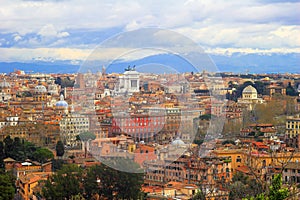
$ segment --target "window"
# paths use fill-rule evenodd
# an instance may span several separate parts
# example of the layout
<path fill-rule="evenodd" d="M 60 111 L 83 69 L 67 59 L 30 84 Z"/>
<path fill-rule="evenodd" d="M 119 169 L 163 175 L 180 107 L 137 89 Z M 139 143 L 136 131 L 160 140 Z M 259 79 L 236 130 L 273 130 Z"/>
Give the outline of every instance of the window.
<path fill-rule="evenodd" d="M 137 80 L 131 80 L 131 87 L 133 88 L 137 88 Z"/>

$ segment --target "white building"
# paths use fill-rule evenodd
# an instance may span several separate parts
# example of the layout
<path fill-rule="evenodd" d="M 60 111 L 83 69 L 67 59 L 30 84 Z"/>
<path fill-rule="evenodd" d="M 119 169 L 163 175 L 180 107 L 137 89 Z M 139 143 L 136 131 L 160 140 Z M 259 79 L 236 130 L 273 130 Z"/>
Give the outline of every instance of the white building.
<path fill-rule="evenodd" d="M 4 81 L 0 83 L 0 102 L 5 102 L 11 99 L 11 94 L 10 96 L 11 88 L 11 87 L 9 83 L 5 81 L 7 80 L 5 78 Z"/>
<path fill-rule="evenodd" d="M 123 94 L 131 95 L 135 92 L 139 92 L 140 84 L 140 76 L 139 72 L 136 71 L 134 67 L 132 68 L 128 67 L 122 76 L 119 77 L 119 81 L 116 86 L 115 90 L 115 94 L 118 95 L 125 95 Z"/>
<path fill-rule="evenodd" d="M 19 117 L 17 116 L 8 116 L 4 119 L 0 119 L 0 129 L 1 129 L 6 126 L 15 126 L 17 125 L 19 121 Z"/>
<path fill-rule="evenodd" d="M 75 114 L 71 113 L 62 118 L 60 122 L 60 133 L 61 137 L 65 144 L 66 145 L 71 146 L 75 146 L 79 144 L 80 142 L 81 141 L 76 141 L 76 137 L 81 133 L 89 131 L 89 118 L 78 114 Z"/>
<path fill-rule="evenodd" d="M 255 104 L 259 104 L 264 103 L 264 100 L 260 98 L 258 98 L 258 94 L 256 89 L 252 86 L 250 85 L 246 87 L 245 87 L 242 92 L 242 98 L 240 98 L 238 99 L 238 103 L 242 105 L 247 105 L 245 106 L 249 109 L 247 110 L 253 110 L 253 105 Z"/>

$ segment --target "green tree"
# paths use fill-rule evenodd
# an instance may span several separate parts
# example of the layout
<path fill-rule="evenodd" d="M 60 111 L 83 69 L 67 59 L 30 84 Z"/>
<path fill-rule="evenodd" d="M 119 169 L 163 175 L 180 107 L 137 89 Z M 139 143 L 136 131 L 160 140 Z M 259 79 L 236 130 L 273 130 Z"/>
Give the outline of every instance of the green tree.
<path fill-rule="evenodd" d="M 198 191 L 191 199 L 192 200 L 205 200 L 206 198 L 204 194 L 203 195 L 202 191 Z"/>
<path fill-rule="evenodd" d="M 62 169 L 64 162 L 64 160 L 60 159 L 52 159 L 52 170 L 55 172 Z"/>
<path fill-rule="evenodd" d="M 41 147 L 39 148 L 34 152 L 32 156 L 33 156 L 33 159 L 41 163 L 45 163 L 46 162 L 50 159 L 54 158 L 54 156 L 52 152 L 51 150 L 50 152 L 50 150 L 46 148 L 41 148 Z"/>
<path fill-rule="evenodd" d="M 8 174 L 0 174 L 0 200 L 9 200 L 13 199 L 15 192 L 14 183 L 14 179 Z"/>
<path fill-rule="evenodd" d="M 63 141 L 58 141 L 56 145 L 56 155 L 60 157 L 62 157 L 64 154 L 64 146 L 62 142 Z"/>
<path fill-rule="evenodd" d="M 143 173 L 131 173 L 118 170 L 122 167 L 129 168 L 131 168 L 131 170 L 140 168 L 139 166 L 131 161 L 126 159 L 114 159 L 109 162 L 106 162 L 107 165 L 103 164 L 93 167 L 88 170 L 85 184 L 85 190 L 88 198 L 92 196 L 97 195 L 111 199 L 115 198 L 118 199 L 138 199 L 139 196 L 141 196 L 141 186 L 143 182 Z M 112 168 L 108 166 L 114 167 Z"/>
<path fill-rule="evenodd" d="M 296 91 L 292 86 L 290 82 L 289 82 L 287 87 L 286 88 L 286 94 L 290 96 L 297 96 L 297 92 Z"/>
<path fill-rule="evenodd" d="M 5 166 L 4 167 L 4 163 L 3 159 L 5 158 L 4 148 L 4 144 L 1 140 L 0 143 L 0 169 L 4 168 Z"/>
<path fill-rule="evenodd" d="M 47 180 L 42 190 L 42 196 L 46 198 L 46 199 L 55 200 L 59 200 L 70 199 L 75 196 L 83 193 L 81 182 L 82 178 L 82 169 L 80 168 L 76 165 L 66 165 L 54 175 Z"/>
<path fill-rule="evenodd" d="M 282 187 L 282 178 L 281 174 L 276 174 L 272 180 L 271 184 L 268 191 L 264 193 L 261 193 L 254 197 L 255 196 L 253 196 L 248 199 L 253 200 L 282 200 L 286 199 L 289 196 L 289 192 L 288 188 L 286 188 Z M 247 198 L 242 199 L 245 200 L 247 200 Z"/>
<path fill-rule="evenodd" d="M 262 193 L 263 192 L 261 184 L 254 179 L 249 178 L 249 177 L 244 175 L 243 173 L 238 172 L 236 173 L 235 173 L 232 179 L 232 183 L 228 186 L 229 191 L 230 191 L 229 195 L 229 199 L 232 200 L 241 199 L 246 197 L 257 196 L 257 195 Z"/>
<path fill-rule="evenodd" d="M 286 199 L 289 195 L 289 193 L 288 188 L 283 188 L 282 185 L 282 178 L 281 174 L 276 174 L 272 180 L 272 183 L 269 189 L 269 199 L 272 200 L 282 200 Z"/>
<path fill-rule="evenodd" d="M 24 150 L 24 145 L 22 143 L 20 138 L 19 137 L 15 137 L 13 143 L 13 148 L 14 146 L 12 153 L 12 157 L 16 160 L 21 161 L 26 159 L 26 154 Z"/>
<path fill-rule="evenodd" d="M 13 154 L 14 147 L 13 144 L 14 141 L 13 140 L 10 136 L 8 136 L 3 140 L 4 142 L 4 150 L 6 157 L 14 157 Z"/>

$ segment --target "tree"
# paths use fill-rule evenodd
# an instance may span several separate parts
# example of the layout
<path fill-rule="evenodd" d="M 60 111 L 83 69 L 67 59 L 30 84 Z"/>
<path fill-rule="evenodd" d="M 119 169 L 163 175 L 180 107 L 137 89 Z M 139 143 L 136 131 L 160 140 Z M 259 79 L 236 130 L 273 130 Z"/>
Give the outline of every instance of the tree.
<path fill-rule="evenodd" d="M 261 193 L 254 197 L 255 196 L 250 197 L 250 200 L 255 200 L 253 199 L 262 200 L 282 200 L 286 199 L 289 195 L 289 191 L 288 188 L 286 188 L 282 187 L 282 179 L 281 174 L 276 174 L 273 179 L 268 191 L 264 193 Z M 248 199 L 244 199 L 242 200 L 246 200 Z"/>
<path fill-rule="evenodd" d="M 238 172 L 233 176 L 232 181 L 232 183 L 230 184 L 228 188 L 230 192 L 229 195 L 229 199 L 233 199 L 231 200 L 246 198 L 244 197 L 256 196 L 261 193 L 263 191 L 260 183 L 254 179 L 247 176 L 242 173 Z"/>
<path fill-rule="evenodd" d="M 199 191 L 190 199 L 193 200 L 205 200 L 206 198 L 204 194 L 200 191 Z"/>
<path fill-rule="evenodd" d="M 24 149 L 24 145 L 22 143 L 20 138 L 19 137 L 15 137 L 13 143 L 13 148 L 14 146 L 13 150 L 12 155 L 13 153 L 12 157 L 16 160 L 17 160 L 21 161 L 26 159 L 26 157 Z"/>
<path fill-rule="evenodd" d="M 84 145 L 85 157 L 86 159 L 87 153 L 87 142 L 90 140 L 94 140 L 96 137 L 93 133 L 89 132 L 84 132 L 80 133 L 77 137 L 77 139 L 82 141 L 83 145 Z"/>
<path fill-rule="evenodd" d="M 62 157 L 64 154 L 64 146 L 62 142 L 63 141 L 58 141 L 56 145 L 56 155 L 60 157 Z"/>
<path fill-rule="evenodd" d="M 293 96 L 297 96 L 297 94 L 296 90 L 292 87 L 291 82 L 289 82 L 287 87 L 286 88 L 286 95 Z"/>
<path fill-rule="evenodd" d="M 115 198 L 118 199 L 137 199 L 141 194 L 141 186 L 143 183 L 143 173 L 132 173 L 120 171 L 121 167 L 125 166 L 125 169 L 131 168 L 133 170 L 139 168 L 137 164 L 127 159 L 113 159 L 109 162 L 105 161 L 107 165 L 103 164 L 99 165 L 93 167 L 88 170 L 87 175 L 85 182 L 85 190 L 88 198 L 95 195 L 99 195 L 106 198 L 111 199 Z M 109 167 L 109 166 L 113 166 L 113 168 Z"/>
<path fill-rule="evenodd" d="M 282 178 L 281 174 L 276 174 L 273 179 L 272 182 L 272 183 L 269 189 L 269 199 L 272 200 L 282 200 L 286 199 L 289 195 L 289 192 L 287 188 L 283 188 L 282 185 Z"/>
<path fill-rule="evenodd" d="M 46 199 L 57 200 L 71 199 L 73 197 L 79 194 L 83 193 L 82 187 L 80 183 L 82 179 L 82 169 L 80 168 L 76 165 L 66 165 L 54 175 L 47 180 L 42 190 L 42 196 L 46 198 Z"/>
<path fill-rule="evenodd" d="M 0 174 L 0 200 L 9 200 L 13 199 L 15 191 L 14 185 L 14 181 L 10 175 L 8 174 Z"/>
<path fill-rule="evenodd" d="M 4 161 L 3 160 L 5 157 L 4 149 L 4 145 L 2 141 L 0 141 L 0 169 L 4 168 L 5 166 L 4 165 Z"/>
<path fill-rule="evenodd" d="M 54 158 L 54 155 L 53 154 L 49 149 L 45 148 L 38 148 L 33 154 L 33 159 L 41 163 L 47 162 L 50 159 Z"/>
<path fill-rule="evenodd" d="M 14 141 L 13 140 L 10 136 L 8 136 L 2 141 L 4 141 L 4 145 L 5 145 L 4 149 L 6 157 L 14 157 L 13 154 L 14 147 L 13 144 Z"/>

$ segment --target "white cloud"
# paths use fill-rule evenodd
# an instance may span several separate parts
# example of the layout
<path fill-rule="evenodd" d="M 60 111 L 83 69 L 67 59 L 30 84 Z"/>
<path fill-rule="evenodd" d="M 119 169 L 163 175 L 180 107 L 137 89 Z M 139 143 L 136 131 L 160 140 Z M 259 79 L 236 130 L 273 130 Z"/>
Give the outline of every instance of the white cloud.
<path fill-rule="evenodd" d="M 234 0 L 230 1 L 224 0 L 217 0 L 203 1 L 199 0 L 177 1 L 170 0 L 162 1 L 158 0 L 152 1 L 133 0 L 129 1 L 115 0 L 94 0 L 86 1 L 82 0 L 62 1 L 2 1 L 0 9 L 0 21 L 1 27 L 0 34 L 17 33 L 13 38 L 12 44 L 29 47 L 53 47 L 66 44 L 79 48 L 86 44 L 90 45 L 95 38 L 75 39 L 72 34 L 77 30 L 88 31 L 106 30 L 117 27 L 126 31 L 146 27 L 159 27 L 174 30 L 189 37 L 201 45 L 211 48 L 258 49 L 276 49 L 285 51 L 300 48 L 298 10 L 300 2 L 278 2 L 255 0 Z M 25 34 L 34 34 L 28 38 L 24 38 Z M 130 42 L 134 43 L 136 38 L 131 38 Z M 9 41 L 1 41 L 2 45 Z M 169 42 L 173 38 L 166 38 Z M 157 39 L 166 39 L 161 36 Z"/>
<path fill-rule="evenodd" d="M 279 54 L 298 53 L 300 53 L 300 48 L 274 48 L 268 49 L 242 48 L 207 48 L 206 47 L 205 52 L 209 54 L 224 55 L 230 56 L 235 53 L 248 54 L 263 54 L 268 55 L 276 53 Z"/>
<path fill-rule="evenodd" d="M 14 41 L 17 42 L 23 39 L 22 38 L 20 35 L 16 34 L 15 36 L 14 34 Z"/>
<path fill-rule="evenodd" d="M 44 37 L 56 37 L 58 38 L 65 37 L 69 36 L 69 33 L 64 31 L 65 32 L 60 32 L 55 28 L 53 24 L 48 24 L 44 26 L 43 26 L 38 33 L 38 35 L 40 35 Z"/>

